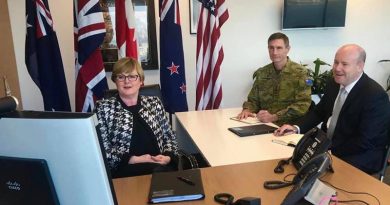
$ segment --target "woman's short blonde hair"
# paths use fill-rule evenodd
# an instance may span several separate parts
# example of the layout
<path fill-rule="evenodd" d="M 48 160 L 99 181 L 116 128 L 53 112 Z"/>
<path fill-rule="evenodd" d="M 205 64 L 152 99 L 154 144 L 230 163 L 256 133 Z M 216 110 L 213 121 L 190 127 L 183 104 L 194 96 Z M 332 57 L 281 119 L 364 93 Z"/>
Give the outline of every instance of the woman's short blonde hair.
<path fill-rule="evenodd" d="M 111 77 L 111 79 L 114 83 L 116 81 L 116 77 L 120 74 L 125 73 L 130 73 L 134 71 L 135 69 L 139 77 L 141 82 L 143 82 L 145 78 L 143 69 L 142 68 L 140 64 L 136 59 L 127 57 L 126 57 L 119 59 L 114 65 Z"/>

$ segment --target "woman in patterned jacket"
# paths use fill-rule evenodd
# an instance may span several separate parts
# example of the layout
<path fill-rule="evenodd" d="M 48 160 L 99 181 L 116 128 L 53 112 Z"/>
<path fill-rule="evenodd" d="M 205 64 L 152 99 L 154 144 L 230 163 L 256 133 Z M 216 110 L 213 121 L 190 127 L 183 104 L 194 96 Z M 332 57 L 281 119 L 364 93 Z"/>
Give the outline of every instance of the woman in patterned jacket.
<path fill-rule="evenodd" d="M 97 115 L 100 130 L 109 166 L 113 177 L 122 177 L 149 174 L 155 171 L 161 171 L 174 170 L 177 165 L 177 143 L 176 138 L 172 131 L 162 103 L 158 97 L 154 96 L 143 96 L 139 95 L 139 90 L 144 81 L 144 73 L 138 61 L 131 58 L 121 58 L 114 66 L 111 79 L 116 85 L 118 92 L 117 96 L 97 102 L 95 111 Z"/>

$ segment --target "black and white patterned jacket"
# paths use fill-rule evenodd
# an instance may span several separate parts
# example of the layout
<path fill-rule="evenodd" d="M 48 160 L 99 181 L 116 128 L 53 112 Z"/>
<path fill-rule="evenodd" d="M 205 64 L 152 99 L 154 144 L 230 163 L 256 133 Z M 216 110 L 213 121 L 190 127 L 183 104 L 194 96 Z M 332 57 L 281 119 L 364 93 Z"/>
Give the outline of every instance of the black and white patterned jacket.
<path fill-rule="evenodd" d="M 116 170 L 120 163 L 123 156 L 127 155 L 129 152 L 133 129 L 133 117 L 132 113 L 123 107 L 116 97 L 102 100 L 96 103 L 95 113 L 97 114 L 98 121 L 109 166 L 111 170 Z M 138 111 L 140 115 L 150 127 L 156 137 L 158 146 L 162 154 L 167 153 L 167 152 L 177 154 L 177 142 L 176 137 L 172 131 L 170 124 L 162 103 L 158 97 L 152 96 L 140 96 L 140 101 L 141 109 Z"/>

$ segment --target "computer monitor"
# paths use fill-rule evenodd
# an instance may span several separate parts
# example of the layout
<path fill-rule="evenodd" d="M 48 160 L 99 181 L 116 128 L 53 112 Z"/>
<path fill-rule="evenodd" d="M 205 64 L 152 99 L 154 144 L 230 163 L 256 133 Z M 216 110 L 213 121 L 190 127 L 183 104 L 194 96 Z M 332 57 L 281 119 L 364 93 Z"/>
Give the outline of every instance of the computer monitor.
<path fill-rule="evenodd" d="M 108 205 L 117 204 L 115 194 L 105 161 L 105 155 L 102 151 L 102 143 L 97 134 L 96 129 L 97 121 L 96 116 L 90 113 L 50 112 L 26 111 L 15 111 L 0 115 L 0 156 L 42 159 L 46 159 L 60 204 L 85 205 L 85 204 L 102 205 Z"/>
<path fill-rule="evenodd" d="M 282 30 L 293 29 L 302 29 L 325 28 L 337 28 L 345 26 L 346 12 L 347 0 L 284 0 L 283 12 L 282 19 Z"/>

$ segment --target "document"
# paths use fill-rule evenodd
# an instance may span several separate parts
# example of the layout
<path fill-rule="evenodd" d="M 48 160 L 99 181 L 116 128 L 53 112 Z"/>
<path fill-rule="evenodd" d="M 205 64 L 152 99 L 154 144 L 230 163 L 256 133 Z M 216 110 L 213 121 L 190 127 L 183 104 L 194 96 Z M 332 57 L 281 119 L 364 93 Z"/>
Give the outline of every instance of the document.
<path fill-rule="evenodd" d="M 229 119 L 233 120 L 238 121 L 249 124 L 255 124 L 262 123 L 255 117 L 248 117 L 245 119 L 239 119 L 236 117 L 232 117 Z"/>
<path fill-rule="evenodd" d="M 203 187 L 200 169 L 192 169 L 190 170 L 185 170 L 174 172 L 167 172 L 153 173 L 151 183 L 149 195 L 149 203 L 154 203 L 173 202 L 182 201 L 197 200 L 205 198 Z"/>
<path fill-rule="evenodd" d="M 293 134 L 289 135 L 277 137 L 276 136 L 272 138 L 272 142 L 275 143 L 287 146 L 295 147 L 298 143 L 300 139 L 301 139 L 303 135 L 301 134 Z"/>

